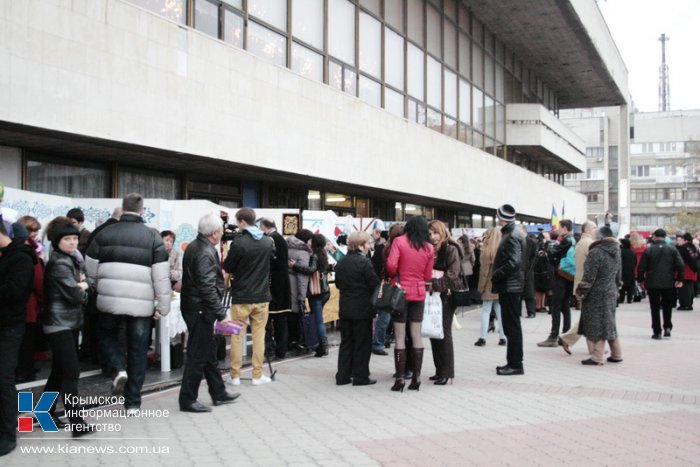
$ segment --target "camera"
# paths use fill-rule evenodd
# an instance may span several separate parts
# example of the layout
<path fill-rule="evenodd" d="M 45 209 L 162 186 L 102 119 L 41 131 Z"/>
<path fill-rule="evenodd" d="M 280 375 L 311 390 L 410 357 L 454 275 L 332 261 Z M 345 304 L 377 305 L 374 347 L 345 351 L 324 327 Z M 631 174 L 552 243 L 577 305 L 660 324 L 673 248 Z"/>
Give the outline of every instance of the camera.
<path fill-rule="evenodd" d="M 233 224 L 229 224 L 229 219 L 228 215 L 223 214 L 220 216 L 224 226 L 224 233 L 222 237 L 222 242 L 228 242 L 233 240 L 236 236 L 240 235 L 240 231 L 237 226 Z"/>

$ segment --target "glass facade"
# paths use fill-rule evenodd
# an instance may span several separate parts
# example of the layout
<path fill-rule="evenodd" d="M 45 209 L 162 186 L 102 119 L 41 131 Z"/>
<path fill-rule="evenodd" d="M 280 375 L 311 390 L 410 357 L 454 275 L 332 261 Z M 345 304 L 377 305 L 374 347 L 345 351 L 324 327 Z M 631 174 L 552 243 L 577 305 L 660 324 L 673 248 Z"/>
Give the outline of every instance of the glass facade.
<path fill-rule="evenodd" d="M 362 99 L 371 104 L 479 148 L 492 148 L 495 155 L 506 143 L 505 105 L 509 103 L 539 103 L 557 113 L 557 96 L 466 6 L 455 0 L 216 0 L 131 0 L 136 4 L 181 23 L 187 23 L 187 6 L 192 6 L 192 27 L 236 46 L 245 48 L 259 57 Z"/>

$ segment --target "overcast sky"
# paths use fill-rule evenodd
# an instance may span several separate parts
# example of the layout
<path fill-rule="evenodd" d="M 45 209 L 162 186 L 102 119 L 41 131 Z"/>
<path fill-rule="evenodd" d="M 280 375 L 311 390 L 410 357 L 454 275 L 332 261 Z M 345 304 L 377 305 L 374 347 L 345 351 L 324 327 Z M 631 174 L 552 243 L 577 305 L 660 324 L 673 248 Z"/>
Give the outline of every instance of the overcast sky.
<path fill-rule="evenodd" d="M 629 72 L 629 88 L 636 108 L 642 111 L 658 111 L 659 68 L 661 61 L 661 43 L 657 40 L 663 32 L 671 39 L 666 44 L 666 60 L 669 67 L 670 85 L 670 110 L 687 109 L 700 109 L 700 0 L 599 0 L 598 4 L 622 55 Z"/>

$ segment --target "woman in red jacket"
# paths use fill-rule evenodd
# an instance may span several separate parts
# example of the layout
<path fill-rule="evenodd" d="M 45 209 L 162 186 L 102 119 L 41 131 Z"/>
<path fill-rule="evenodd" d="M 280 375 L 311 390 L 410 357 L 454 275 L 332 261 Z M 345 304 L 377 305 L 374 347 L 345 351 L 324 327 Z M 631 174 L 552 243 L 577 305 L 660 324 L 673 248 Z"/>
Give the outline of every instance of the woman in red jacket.
<path fill-rule="evenodd" d="M 407 306 L 405 311 L 394 315 L 395 348 L 394 353 L 395 359 L 396 379 L 391 391 L 403 391 L 405 384 L 403 377 L 405 371 L 407 354 L 405 343 L 406 322 L 408 321 L 413 344 L 413 375 L 409 389 L 418 390 L 420 386 L 420 374 L 424 351 L 421 336 L 421 325 L 423 317 L 423 309 L 426 292 L 426 282 L 431 280 L 433 267 L 434 253 L 430 238 L 427 221 L 423 216 L 413 216 L 405 225 L 404 234 L 394 240 L 386 265 L 388 276 L 396 279 L 405 292 Z"/>
<path fill-rule="evenodd" d="M 32 292 L 26 306 L 26 328 L 20 349 L 16 374 L 16 382 L 21 383 L 36 380 L 36 371 L 34 365 L 34 356 L 38 340 L 41 335 L 41 325 L 38 319 L 44 300 L 44 263 L 41 258 L 41 249 L 37 241 L 41 225 L 36 218 L 29 216 L 23 216 L 17 221 L 25 227 L 28 234 L 25 243 L 35 250 L 38 259 L 34 267 L 34 280 Z"/>
<path fill-rule="evenodd" d="M 633 250 L 637 257 L 635 269 L 635 278 L 638 277 L 638 268 L 641 261 L 641 258 L 647 246 L 647 243 L 641 235 L 636 232 L 630 233 L 630 242 Z M 637 284 L 638 293 L 636 290 L 635 293 L 635 301 L 640 301 L 644 296 L 644 284 L 639 282 Z"/>

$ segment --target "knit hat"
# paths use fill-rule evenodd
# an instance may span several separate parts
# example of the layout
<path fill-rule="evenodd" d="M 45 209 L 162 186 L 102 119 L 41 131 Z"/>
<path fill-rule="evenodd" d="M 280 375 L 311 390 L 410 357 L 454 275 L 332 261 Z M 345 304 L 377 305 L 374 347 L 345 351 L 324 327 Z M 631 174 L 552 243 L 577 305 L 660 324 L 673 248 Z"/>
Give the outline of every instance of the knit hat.
<path fill-rule="evenodd" d="M 27 230 L 23 224 L 19 222 L 12 223 L 13 236 L 13 240 L 18 240 L 24 242 L 29 238 L 29 234 Z"/>
<path fill-rule="evenodd" d="M 68 222 L 60 222 L 53 226 L 51 242 L 54 249 L 59 250 L 58 246 L 60 241 L 63 237 L 72 235 L 79 236 L 80 232 L 72 223 Z"/>
<path fill-rule="evenodd" d="M 498 208 L 497 213 L 497 218 L 502 221 L 511 222 L 515 221 L 516 212 L 514 207 L 508 204 L 504 204 Z"/>
<path fill-rule="evenodd" d="M 690 242 L 694 241 L 693 240 L 693 235 L 688 232 L 686 232 L 682 237 L 685 241 Z"/>
<path fill-rule="evenodd" d="M 665 238 L 667 235 L 666 231 L 663 229 L 658 229 L 653 232 L 653 236 L 659 238 Z"/>

